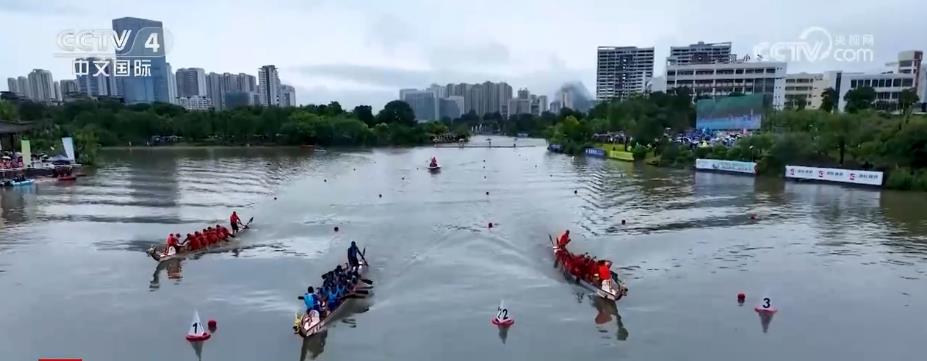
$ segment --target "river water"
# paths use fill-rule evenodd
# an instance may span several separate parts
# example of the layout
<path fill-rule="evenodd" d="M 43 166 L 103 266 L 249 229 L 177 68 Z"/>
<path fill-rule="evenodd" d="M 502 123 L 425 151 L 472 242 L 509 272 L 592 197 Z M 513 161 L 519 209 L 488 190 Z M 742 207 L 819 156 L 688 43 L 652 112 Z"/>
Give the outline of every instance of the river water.
<path fill-rule="evenodd" d="M 547 153 L 542 142 L 522 139 L 516 149 L 392 149 L 329 151 L 269 148 L 106 151 L 103 166 L 71 186 L 45 182 L 34 189 L 0 190 L 0 360 L 34 360 L 41 357 L 76 357 L 96 361 L 139 360 L 566 360 L 618 359 L 705 360 L 921 360 L 927 333 L 927 195 L 674 170 Z M 291 333 L 293 315 L 302 305 L 296 297 L 343 258 L 351 239 L 366 247 L 376 291 L 370 299 L 351 301 L 345 317 L 326 332 L 305 342 Z M 555 270 L 547 236 L 567 228 L 573 232 L 571 248 L 614 260 L 631 293 L 615 307 L 586 294 Z M 160 269 L 143 251 L 172 232 L 185 233 L 224 221 L 232 209 L 255 222 L 233 251 L 212 253 Z M 183 338 L 194 311 L 218 322 L 218 331 L 201 348 L 194 348 Z M 502 298 L 517 323 L 503 334 L 488 322 Z M 753 307 L 766 298 L 779 310 L 764 326 Z M 433 175 L 422 168 L 433 154 L 441 161 L 444 170 Z M 747 303 L 739 307 L 735 294 L 746 292 Z"/>

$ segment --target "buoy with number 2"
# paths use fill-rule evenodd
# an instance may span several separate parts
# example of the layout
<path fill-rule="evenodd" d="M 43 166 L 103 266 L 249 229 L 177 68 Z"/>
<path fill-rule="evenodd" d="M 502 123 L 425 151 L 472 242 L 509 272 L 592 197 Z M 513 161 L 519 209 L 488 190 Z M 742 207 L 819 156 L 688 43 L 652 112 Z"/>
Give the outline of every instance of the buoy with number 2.
<path fill-rule="evenodd" d="M 514 319 L 512 318 L 504 304 L 504 301 L 500 301 L 500 303 L 497 309 L 497 312 L 495 316 L 491 321 L 492 324 L 501 327 L 508 327 L 514 324 Z"/>
<path fill-rule="evenodd" d="M 195 311 L 190 327 L 186 335 L 186 339 L 191 342 L 204 341 L 209 339 L 211 335 L 209 333 L 201 322 L 197 311 Z"/>

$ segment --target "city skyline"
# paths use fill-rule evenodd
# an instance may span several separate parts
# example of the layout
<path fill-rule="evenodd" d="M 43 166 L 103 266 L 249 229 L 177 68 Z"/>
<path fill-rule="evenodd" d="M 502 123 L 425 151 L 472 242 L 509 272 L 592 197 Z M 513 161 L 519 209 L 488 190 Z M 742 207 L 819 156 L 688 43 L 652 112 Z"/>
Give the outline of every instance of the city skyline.
<path fill-rule="evenodd" d="M 862 5 L 840 17 L 829 16 L 827 9 L 840 5 L 834 1 L 814 2 L 783 1 L 767 8 L 759 25 L 755 16 L 737 15 L 733 1 L 721 1 L 708 8 L 676 1 L 630 7 L 604 2 L 585 2 L 565 6 L 561 3 L 516 1 L 493 5 L 493 12 L 471 10 L 487 7 L 471 2 L 432 4 L 425 2 L 402 1 L 389 4 L 367 4 L 360 11 L 353 1 L 308 3 L 286 0 L 246 3 L 232 8 L 214 2 L 181 3 L 105 2 L 101 5 L 57 1 L 37 2 L 13 0 L 0 5 L 0 21 L 27 32 L 0 38 L 0 45 L 16 56 L 0 58 L 0 78 L 15 77 L 37 68 L 50 70 L 57 79 L 70 79 L 68 60 L 51 56 L 56 51 L 55 36 L 60 30 L 72 28 L 108 28 L 112 19 L 131 16 L 161 21 L 175 40 L 167 59 L 174 69 L 195 67 L 233 73 L 245 71 L 252 74 L 262 65 L 275 64 L 296 89 L 298 103 L 325 103 L 336 100 L 348 107 L 366 103 L 376 108 L 395 98 L 396 90 L 435 83 L 480 82 L 492 78 L 551 97 L 564 82 L 580 81 L 591 91 L 595 91 L 595 49 L 599 46 L 655 47 L 655 74 L 662 73 L 671 46 L 682 46 L 698 42 L 732 42 L 734 54 L 743 55 L 761 42 L 794 41 L 804 29 L 818 25 L 834 34 L 872 34 L 875 59 L 870 63 L 789 62 L 789 72 L 877 71 L 904 49 L 927 49 L 927 38 L 911 35 L 927 33 L 927 26 L 918 21 L 899 21 L 888 16 L 907 13 L 913 1 L 891 1 Z M 577 22 L 577 26 L 552 26 L 544 19 L 561 18 Z M 724 26 L 704 26 L 705 18 L 726 18 Z M 618 23 L 603 15 L 619 11 L 627 16 Z M 496 32 L 485 31 L 490 23 L 505 25 Z M 433 26 L 446 23 L 467 23 L 467 27 Z M 290 39 L 300 39 L 298 47 Z"/>

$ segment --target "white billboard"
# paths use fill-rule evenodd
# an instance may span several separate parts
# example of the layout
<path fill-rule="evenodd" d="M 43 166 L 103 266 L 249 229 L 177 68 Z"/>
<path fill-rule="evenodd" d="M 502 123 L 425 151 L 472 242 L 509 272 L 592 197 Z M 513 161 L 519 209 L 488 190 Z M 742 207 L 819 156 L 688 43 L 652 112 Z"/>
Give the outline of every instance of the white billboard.
<path fill-rule="evenodd" d="M 875 171 L 852 170 L 842 169 L 795 166 L 786 165 L 786 178 L 815 180 L 855 184 L 881 186 L 883 181 L 883 172 Z"/>
<path fill-rule="evenodd" d="M 756 162 L 729 161 L 727 160 L 703 159 L 696 159 L 696 169 L 703 170 L 709 170 L 740 173 L 749 174 L 756 174 Z"/>

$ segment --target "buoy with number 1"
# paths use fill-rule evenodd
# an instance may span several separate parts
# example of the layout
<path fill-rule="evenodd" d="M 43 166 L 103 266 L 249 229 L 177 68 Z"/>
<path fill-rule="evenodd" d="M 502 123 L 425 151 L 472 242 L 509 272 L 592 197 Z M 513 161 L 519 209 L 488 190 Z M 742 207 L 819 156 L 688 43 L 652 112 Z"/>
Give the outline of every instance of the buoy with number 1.
<path fill-rule="evenodd" d="M 514 319 L 512 318 L 504 304 L 504 301 L 500 301 L 495 317 L 491 321 L 491 323 L 497 326 L 502 327 L 508 327 L 514 324 Z"/>
<path fill-rule="evenodd" d="M 209 339 L 211 335 L 207 331 L 206 327 L 201 323 L 200 318 L 197 311 L 195 311 L 190 327 L 186 335 L 186 339 L 191 342 L 204 341 Z"/>

